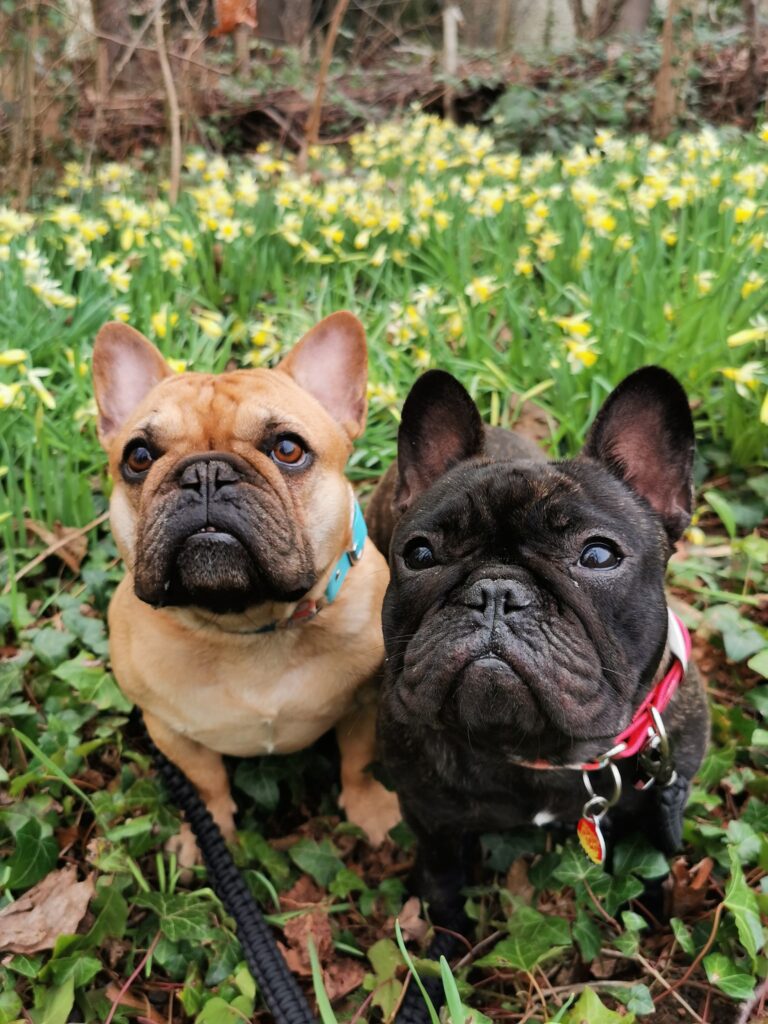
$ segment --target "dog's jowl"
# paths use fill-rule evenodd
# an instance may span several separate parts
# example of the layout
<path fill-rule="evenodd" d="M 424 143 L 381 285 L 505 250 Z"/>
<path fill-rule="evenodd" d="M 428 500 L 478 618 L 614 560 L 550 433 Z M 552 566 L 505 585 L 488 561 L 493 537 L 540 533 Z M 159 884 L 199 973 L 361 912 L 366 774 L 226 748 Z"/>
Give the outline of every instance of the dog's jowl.
<path fill-rule="evenodd" d="M 274 370 L 173 374 L 156 348 L 134 329 L 119 323 L 106 324 L 96 339 L 93 366 L 100 438 L 108 453 L 114 488 L 110 506 L 111 526 L 127 569 L 109 609 L 111 660 L 120 688 L 140 706 L 154 743 L 189 776 L 228 839 L 234 835 L 233 804 L 221 755 L 249 756 L 299 750 L 336 725 L 342 759 L 342 802 L 349 817 L 379 841 L 397 818 L 396 802 L 365 770 L 374 757 L 375 692 L 373 686 L 383 655 L 379 614 L 388 572 L 383 558 L 366 538 L 366 527 L 344 470 L 354 439 L 363 430 L 366 412 L 367 350 L 362 326 L 350 313 L 336 313 L 315 326 Z M 194 846 L 185 835 L 183 860 L 194 855 Z"/>
<path fill-rule="evenodd" d="M 450 375 L 433 370 L 418 381 L 405 403 L 398 443 L 398 463 L 375 496 L 369 514 L 379 548 L 389 551 L 392 578 L 384 600 L 384 635 L 387 659 L 379 725 L 383 762 L 398 793 L 403 813 L 419 840 L 418 882 L 437 922 L 460 928 L 462 864 L 468 841 L 481 832 L 557 822 L 578 831 L 586 852 L 596 860 L 604 858 L 605 840 L 638 828 L 666 853 L 678 848 L 689 783 L 702 758 L 708 738 L 707 703 L 697 676 L 688 661 L 689 643 L 684 627 L 668 610 L 663 581 L 668 558 L 689 520 L 692 498 L 693 428 L 685 393 L 672 375 L 652 366 L 632 374 L 608 397 L 577 459 L 552 463 L 511 433 L 484 430 L 468 393 Z"/>

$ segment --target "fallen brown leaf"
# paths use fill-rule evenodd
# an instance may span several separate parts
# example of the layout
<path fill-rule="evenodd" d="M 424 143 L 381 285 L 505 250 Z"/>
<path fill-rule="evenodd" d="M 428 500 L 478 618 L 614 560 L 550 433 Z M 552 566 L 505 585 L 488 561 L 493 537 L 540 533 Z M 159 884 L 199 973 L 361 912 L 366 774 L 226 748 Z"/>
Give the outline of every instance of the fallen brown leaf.
<path fill-rule="evenodd" d="M 55 555 L 67 565 L 74 573 L 78 573 L 88 548 L 88 539 L 80 529 L 63 526 L 59 521 L 55 523 L 52 531 L 43 524 L 30 519 L 25 519 L 26 529 L 37 537 L 51 549 L 50 553 Z"/>
<path fill-rule="evenodd" d="M 136 996 L 130 990 L 122 993 L 118 985 L 112 982 L 105 989 L 105 995 L 112 1003 L 142 1011 L 142 1016 L 154 1024 L 165 1024 L 165 1018 L 155 1010 L 146 995 Z"/>
<path fill-rule="evenodd" d="M 420 912 L 421 903 L 418 897 L 412 896 L 406 902 L 398 915 L 401 931 L 405 941 L 415 941 L 421 944 L 429 929 L 427 922 L 421 917 Z"/>
<path fill-rule="evenodd" d="M 61 935 L 75 933 L 85 914 L 94 890 L 92 875 L 81 882 L 77 882 L 77 870 L 74 864 L 48 874 L 43 880 L 14 902 L 0 911 L 0 950 L 16 953 L 30 954 L 54 947 L 57 938 Z"/>
<path fill-rule="evenodd" d="M 324 897 L 323 891 L 307 875 L 300 877 L 290 889 L 281 895 L 281 905 L 284 910 L 293 910 L 316 906 Z"/>
<path fill-rule="evenodd" d="M 305 969 L 300 973 L 311 972 L 310 959 L 308 945 L 309 938 L 312 938 L 320 962 L 325 963 L 332 958 L 334 949 L 331 928 L 327 914 L 320 908 L 298 916 L 287 921 L 283 929 L 284 935 L 290 946 L 298 955 L 298 964 Z M 290 960 L 297 961 L 294 956 Z"/>
<path fill-rule="evenodd" d="M 324 986 L 329 999 L 332 1003 L 362 985 L 366 971 L 361 963 L 350 958 L 343 957 L 338 959 L 324 968 L 323 973 Z"/>
<path fill-rule="evenodd" d="M 518 857 L 511 865 L 507 873 L 506 882 L 506 886 L 510 893 L 516 896 L 522 902 L 527 905 L 531 905 L 533 900 L 534 890 L 534 886 L 529 882 L 528 873 L 528 863 L 524 857 Z"/>

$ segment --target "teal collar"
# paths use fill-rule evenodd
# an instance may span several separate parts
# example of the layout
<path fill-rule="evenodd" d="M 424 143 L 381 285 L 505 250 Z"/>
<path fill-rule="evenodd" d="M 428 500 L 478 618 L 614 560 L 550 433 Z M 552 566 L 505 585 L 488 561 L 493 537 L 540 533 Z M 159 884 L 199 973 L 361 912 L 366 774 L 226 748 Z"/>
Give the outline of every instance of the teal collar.
<path fill-rule="evenodd" d="M 256 633 L 265 633 L 295 626 L 314 618 L 323 607 L 334 602 L 349 572 L 362 556 L 368 533 L 366 524 L 358 501 L 355 499 L 353 504 L 352 523 L 352 543 L 350 549 L 344 552 L 336 564 L 323 595 L 319 600 L 305 599 L 299 602 L 290 618 L 280 622 L 271 623 L 254 631 Z"/>

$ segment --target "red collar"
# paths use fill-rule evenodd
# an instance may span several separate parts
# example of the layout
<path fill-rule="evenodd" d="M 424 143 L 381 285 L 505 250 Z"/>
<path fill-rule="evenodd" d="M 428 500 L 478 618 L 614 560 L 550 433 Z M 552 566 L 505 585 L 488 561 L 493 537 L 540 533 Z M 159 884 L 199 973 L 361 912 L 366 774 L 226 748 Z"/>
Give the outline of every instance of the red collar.
<path fill-rule="evenodd" d="M 563 770 L 596 771 L 606 767 L 609 763 L 631 757 L 643 752 L 659 734 L 658 722 L 685 675 L 691 650 L 691 638 L 683 622 L 668 608 L 668 646 L 674 657 L 672 666 L 658 684 L 650 691 L 636 711 L 630 723 L 614 740 L 610 748 L 595 760 L 579 764 L 567 764 L 559 765 L 543 760 L 528 761 L 515 759 L 515 763 L 527 768 L 541 770 Z"/>

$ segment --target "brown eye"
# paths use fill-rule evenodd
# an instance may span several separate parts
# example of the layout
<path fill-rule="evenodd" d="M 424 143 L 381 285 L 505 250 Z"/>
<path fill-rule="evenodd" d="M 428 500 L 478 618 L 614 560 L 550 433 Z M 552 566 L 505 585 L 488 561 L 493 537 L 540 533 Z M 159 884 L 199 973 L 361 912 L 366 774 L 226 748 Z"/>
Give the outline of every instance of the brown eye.
<path fill-rule="evenodd" d="M 129 450 L 124 459 L 124 466 L 130 474 L 137 475 L 142 475 L 148 471 L 154 460 L 152 453 L 145 445 L 139 444 Z"/>
<path fill-rule="evenodd" d="M 269 453 L 271 458 L 280 465 L 295 467 L 302 465 L 305 461 L 307 457 L 307 451 L 299 442 L 288 437 L 283 437 L 277 441 Z"/>

